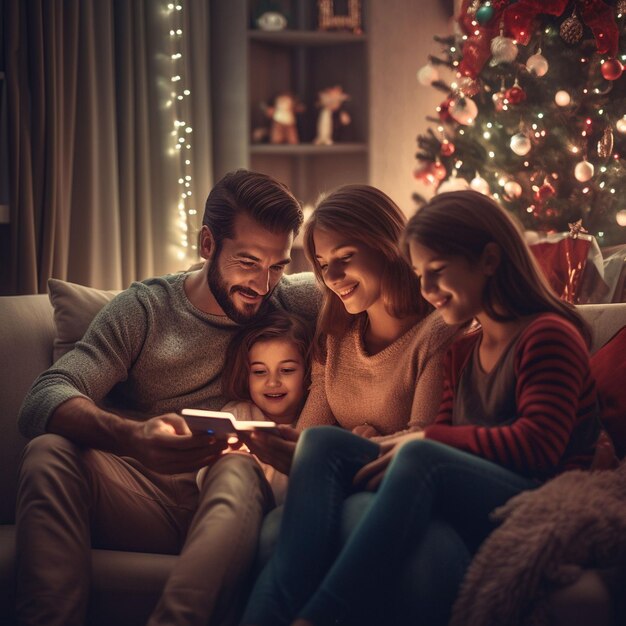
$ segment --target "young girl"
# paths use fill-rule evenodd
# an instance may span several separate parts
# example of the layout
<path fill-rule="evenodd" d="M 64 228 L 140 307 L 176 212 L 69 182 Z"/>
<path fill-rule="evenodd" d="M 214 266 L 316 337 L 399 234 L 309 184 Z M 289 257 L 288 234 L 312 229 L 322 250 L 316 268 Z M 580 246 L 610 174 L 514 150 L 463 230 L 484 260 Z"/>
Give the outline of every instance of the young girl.
<path fill-rule="evenodd" d="M 295 423 L 305 402 L 310 380 L 310 352 L 312 329 L 302 319 L 277 309 L 258 322 L 244 327 L 233 337 L 227 350 L 222 378 L 222 393 L 229 401 L 222 410 L 233 413 L 237 419 L 252 420 L 268 420 L 291 426 Z M 268 465 L 261 463 L 266 477 L 273 490 L 276 503 L 283 503 L 288 478 Z M 208 468 L 202 468 L 197 474 L 197 482 L 200 487 Z M 242 446 L 237 451 L 248 451 L 248 447 Z"/>
<path fill-rule="evenodd" d="M 293 623 L 298 626 L 375 622 L 391 612 L 390 595 L 399 580 L 408 550 L 421 540 L 434 517 L 445 519 L 474 551 L 493 527 L 488 513 L 514 495 L 568 468 L 589 468 L 599 430 L 594 385 L 590 375 L 585 326 L 572 307 L 553 296 L 511 218 L 492 201 L 478 192 L 462 191 L 438 195 L 408 222 L 405 239 L 423 295 L 450 325 L 477 321 L 480 328 L 459 340 L 449 351 L 445 366 L 444 395 L 435 424 L 381 445 L 336 429 L 314 428 L 302 434 L 291 475 L 279 545 L 254 590 L 243 623 L 261 626 Z M 381 484 L 371 504 L 345 546 L 338 553 L 334 543 L 337 503 L 355 484 L 375 487 Z M 421 616 L 423 624 L 445 624 L 449 613 L 429 615 L 427 610 Z M 306 542 L 309 562 L 302 562 L 299 546 Z"/>

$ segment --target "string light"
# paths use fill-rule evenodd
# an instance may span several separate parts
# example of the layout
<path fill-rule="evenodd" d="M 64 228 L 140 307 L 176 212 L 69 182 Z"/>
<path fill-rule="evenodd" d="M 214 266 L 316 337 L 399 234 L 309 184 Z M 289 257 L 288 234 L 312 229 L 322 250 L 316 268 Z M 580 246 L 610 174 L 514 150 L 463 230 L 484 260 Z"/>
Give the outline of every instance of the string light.
<path fill-rule="evenodd" d="M 177 181 L 179 186 L 176 225 L 178 229 L 177 239 L 180 245 L 177 255 L 180 261 L 188 260 L 191 250 L 195 251 L 198 247 L 194 240 L 190 242 L 190 235 L 193 231 L 193 217 L 198 214 L 191 201 L 192 169 L 192 151 L 191 140 L 193 129 L 187 122 L 189 111 L 186 98 L 192 93 L 186 85 L 185 63 L 183 58 L 184 46 L 184 13 L 183 2 L 180 0 L 175 3 L 170 2 L 166 4 L 166 14 L 169 21 L 171 74 L 170 79 L 172 90 L 165 106 L 173 110 L 172 146 L 168 151 L 178 162 L 178 172 Z"/>

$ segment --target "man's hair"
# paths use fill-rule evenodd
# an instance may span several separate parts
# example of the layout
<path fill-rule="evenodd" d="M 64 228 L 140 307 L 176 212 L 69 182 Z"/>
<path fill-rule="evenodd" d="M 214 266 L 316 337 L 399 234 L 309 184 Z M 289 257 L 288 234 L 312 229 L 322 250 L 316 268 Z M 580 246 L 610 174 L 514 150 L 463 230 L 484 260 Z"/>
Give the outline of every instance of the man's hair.
<path fill-rule="evenodd" d="M 277 233 L 293 232 L 296 237 L 303 221 L 303 214 L 300 204 L 286 186 L 266 174 L 240 169 L 225 175 L 213 188 L 207 198 L 203 219 L 203 225 L 208 226 L 218 250 L 224 238 L 234 239 L 234 223 L 237 215 L 245 213 L 270 232 Z"/>

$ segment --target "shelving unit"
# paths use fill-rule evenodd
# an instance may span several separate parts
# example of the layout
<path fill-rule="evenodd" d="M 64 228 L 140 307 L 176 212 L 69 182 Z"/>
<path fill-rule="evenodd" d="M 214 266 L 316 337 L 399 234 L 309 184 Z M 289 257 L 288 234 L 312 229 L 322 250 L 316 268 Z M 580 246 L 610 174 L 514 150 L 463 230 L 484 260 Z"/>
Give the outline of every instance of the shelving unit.
<path fill-rule="evenodd" d="M 286 183 L 303 203 L 312 204 L 320 193 L 342 184 L 368 181 L 369 146 L 367 1 L 363 0 L 363 33 L 317 31 L 317 3 L 313 0 L 292 0 L 291 7 L 294 18 L 288 29 L 275 32 L 253 29 L 254 0 L 232 0 L 214 4 L 211 35 L 215 53 L 212 59 L 212 94 L 215 155 L 214 168 L 216 178 L 237 167 L 245 167 L 268 173 Z M 270 126 L 261 103 L 269 103 L 279 92 L 293 92 L 307 109 L 297 117 L 300 143 L 296 145 L 251 143 L 253 129 Z M 318 91 L 332 85 L 341 85 L 351 98 L 345 106 L 353 121 L 344 130 L 345 139 L 330 146 L 317 146 L 312 143 L 315 135 L 318 111 L 315 105 Z"/>

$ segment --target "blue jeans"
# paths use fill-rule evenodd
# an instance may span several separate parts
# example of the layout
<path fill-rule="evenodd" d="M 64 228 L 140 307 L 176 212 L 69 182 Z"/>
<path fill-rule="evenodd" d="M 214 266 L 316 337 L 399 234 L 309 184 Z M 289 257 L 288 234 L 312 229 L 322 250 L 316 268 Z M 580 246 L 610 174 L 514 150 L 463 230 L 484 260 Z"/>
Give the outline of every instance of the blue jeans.
<path fill-rule="evenodd" d="M 488 516 L 493 509 L 521 491 L 536 486 L 533 482 L 485 460 L 428 440 L 413 441 L 402 447 L 390 465 L 383 481 L 345 545 L 341 548 L 340 535 L 343 501 L 353 491 L 352 480 L 358 469 L 378 456 L 379 448 L 377 444 L 335 427 L 321 427 L 306 430 L 300 439 L 294 459 L 280 536 L 275 552 L 257 581 L 242 622 L 262 626 L 286 624 L 300 616 L 318 625 L 383 623 L 444 624 L 460 579 L 459 568 L 452 568 L 455 580 L 445 580 L 447 571 L 433 566 L 440 558 L 439 550 L 462 552 L 465 543 L 475 549 L 494 527 Z M 431 589 L 444 589 L 449 597 L 415 609 L 416 620 L 409 622 L 405 610 L 391 617 L 407 567 L 423 578 L 438 576 L 443 580 L 431 580 Z M 417 562 L 408 563 L 408 554 L 418 554 Z M 430 609 L 439 614 L 431 616 L 425 614 Z M 463 562 L 462 556 L 452 561 Z"/>

